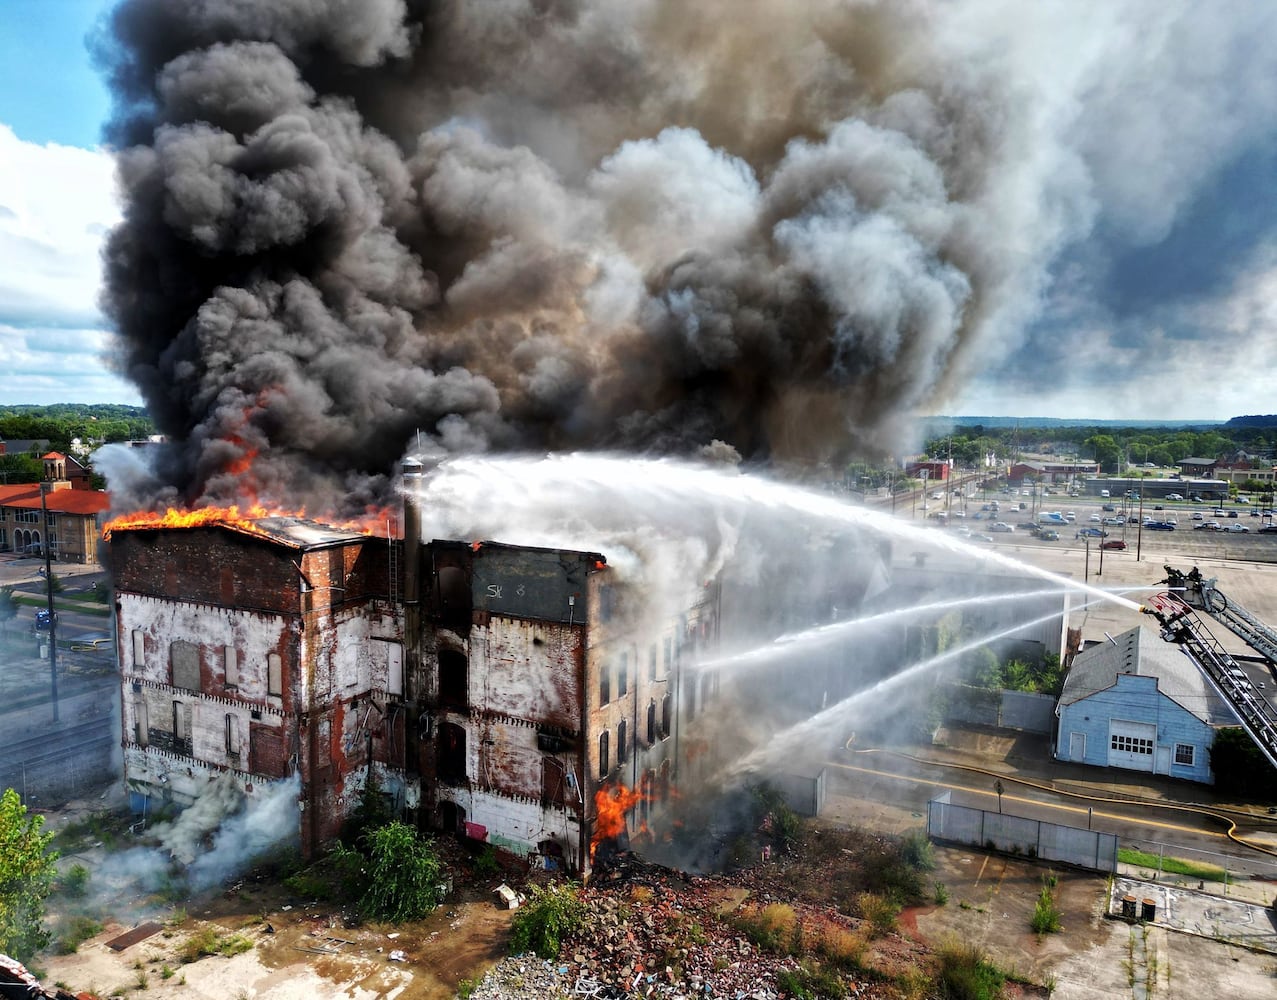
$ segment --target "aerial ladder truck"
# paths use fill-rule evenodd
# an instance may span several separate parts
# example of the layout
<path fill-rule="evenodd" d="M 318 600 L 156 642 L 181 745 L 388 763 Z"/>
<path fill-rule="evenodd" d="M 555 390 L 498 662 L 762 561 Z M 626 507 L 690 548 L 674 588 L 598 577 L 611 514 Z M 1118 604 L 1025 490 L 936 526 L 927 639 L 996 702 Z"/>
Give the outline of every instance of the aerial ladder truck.
<path fill-rule="evenodd" d="M 1223 624 L 1264 657 L 1270 665 L 1277 665 L 1277 634 L 1239 605 L 1234 604 L 1195 568 L 1186 574 L 1166 566 L 1168 592 L 1153 595 L 1140 610 L 1158 619 L 1161 639 L 1180 646 L 1232 710 L 1248 735 L 1272 765 L 1277 769 L 1277 713 L 1199 617 L 1199 610 Z"/>

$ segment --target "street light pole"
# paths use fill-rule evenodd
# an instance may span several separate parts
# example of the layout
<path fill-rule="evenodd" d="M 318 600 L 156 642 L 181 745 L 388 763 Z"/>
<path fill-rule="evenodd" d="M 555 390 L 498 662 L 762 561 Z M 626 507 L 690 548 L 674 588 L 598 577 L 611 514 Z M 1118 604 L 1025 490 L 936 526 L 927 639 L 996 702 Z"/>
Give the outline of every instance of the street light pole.
<path fill-rule="evenodd" d="M 57 621 L 54 605 L 53 576 L 51 568 L 51 535 L 50 520 L 47 502 L 48 483 L 43 481 L 40 484 L 41 504 L 44 528 L 43 546 L 45 558 L 45 571 L 47 602 L 49 617 L 49 639 L 51 680 L 52 719 L 55 724 L 59 721 L 57 677 L 57 644 L 56 637 Z"/>

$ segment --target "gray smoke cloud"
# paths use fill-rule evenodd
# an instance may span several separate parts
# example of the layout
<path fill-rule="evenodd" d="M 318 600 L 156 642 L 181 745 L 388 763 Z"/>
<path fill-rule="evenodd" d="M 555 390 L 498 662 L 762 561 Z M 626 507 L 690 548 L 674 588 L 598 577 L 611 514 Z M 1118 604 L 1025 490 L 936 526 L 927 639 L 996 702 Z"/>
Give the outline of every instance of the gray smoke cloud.
<path fill-rule="evenodd" d="M 1135 41 L 1170 16 L 1183 57 L 1192 9 L 1132 1 L 1080 19 L 1069 5 L 751 0 L 305 0 L 261 4 L 243 0 L 122 0 L 97 45 L 117 97 L 110 138 L 117 144 L 126 215 L 107 248 L 105 308 L 119 332 L 119 367 L 138 385 L 159 425 L 176 443 L 157 475 L 189 503 L 235 500 L 248 488 L 269 501 L 357 507 L 384 493 L 383 473 L 417 435 L 450 452 L 598 448 L 689 455 L 718 439 L 748 460 L 817 459 L 893 446 L 915 410 L 934 407 L 1010 343 L 1038 310 L 1059 250 L 1090 231 L 1106 197 L 1139 214 L 1103 132 L 1134 113 L 1117 99 L 1132 81 L 1159 141 L 1203 141 L 1191 164 L 1173 170 L 1139 147 L 1161 213 L 1246 131 L 1156 105 L 1184 91 L 1151 85 L 1176 69 L 1170 59 L 1125 66 Z M 251 482 L 231 471 L 253 454 Z"/>

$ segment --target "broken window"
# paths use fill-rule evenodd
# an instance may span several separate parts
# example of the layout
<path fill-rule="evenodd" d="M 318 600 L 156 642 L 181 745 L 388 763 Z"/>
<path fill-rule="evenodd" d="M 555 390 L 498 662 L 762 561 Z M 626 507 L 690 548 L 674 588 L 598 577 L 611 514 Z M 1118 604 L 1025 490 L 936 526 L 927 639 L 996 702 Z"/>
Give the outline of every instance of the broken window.
<path fill-rule="evenodd" d="M 671 732 L 671 728 L 672 700 L 671 695 L 667 693 L 662 699 L 661 708 L 661 737 L 665 738 L 669 736 Z"/>
<path fill-rule="evenodd" d="M 282 696 L 282 659 L 280 655 L 272 652 L 268 654 L 268 695 Z"/>
<path fill-rule="evenodd" d="M 235 688 L 238 684 L 238 654 L 234 646 L 226 645 L 223 649 L 223 654 L 225 686 Z"/>
<path fill-rule="evenodd" d="M 228 755 L 238 759 L 240 748 L 238 726 L 238 719 L 233 713 L 227 713 L 224 718 L 225 738 L 225 748 Z"/>
<path fill-rule="evenodd" d="M 137 744 L 144 747 L 148 745 L 148 709 L 144 694 L 139 691 L 134 694 L 133 703 L 135 722 L 135 737 Z"/>
<path fill-rule="evenodd" d="M 566 806 L 567 788 L 567 779 L 566 766 L 558 757 L 548 756 L 542 756 L 542 783 L 541 796 L 543 805 L 562 807 Z"/>
<path fill-rule="evenodd" d="M 628 688 L 628 679 L 629 657 L 627 652 L 620 653 L 620 660 L 618 678 L 618 697 L 623 697 L 627 694 Z"/>
<path fill-rule="evenodd" d="M 142 668 L 145 664 L 145 650 L 144 635 L 142 630 L 132 630 L 132 644 L 133 652 L 132 663 L 135 668 Z"/>
<path fill-rule="evenodd" d="M 439 727 L 438 758 L 437 768 L 439 780 L 449 784 L 464 784 L 466 777 L 466 732 L 461 726 L 451 723 L 445 723 Z"/>
<path fill-rule="evenodd" d="M 610 773 L 609 746 L 610 734 L 606 730 L 599 734 L 598 746 L 599 764 L 599 777 L 604 778 Z"/>
<path fill-rule="evenodd" d="M 650 701 L 647 711 L 647 744 L 650 746 L 655 744 L 657 738 L 656 721 L 656 705 L 654 701 Z"/>
<path fill-rule="evenodd" d="M 618 737 L 617 756 L 618 764 L 623 764 L 627 762 L 628 736 L 628 729 L 626 720 L 621 720 L 618 725 L 617 730 Z"/>
<path fill-rule="evenodd" d="M 182 640 L 174 640 L 170 647 L 172 682 L 174 687 L 195 691 L 201 691 L 200 678 L 199 647 L 192 643 Z"/>
<path fill-rule="evenodd" d="M 467 676 L 468 664 L 464 653 L 455 649 L 443 649 L 438 652 L 439 676 L 439 699 L 442 704 L 462 706 L 468 704 L 468 680 Z"/>
<path fill-rule="evenodd" d="M 610 662 L 605 662 L 601 667 L 599 679 L 600 707 L 607 704 L 611 701 L 610 688 L 610 679 L 611 667 Z"/>

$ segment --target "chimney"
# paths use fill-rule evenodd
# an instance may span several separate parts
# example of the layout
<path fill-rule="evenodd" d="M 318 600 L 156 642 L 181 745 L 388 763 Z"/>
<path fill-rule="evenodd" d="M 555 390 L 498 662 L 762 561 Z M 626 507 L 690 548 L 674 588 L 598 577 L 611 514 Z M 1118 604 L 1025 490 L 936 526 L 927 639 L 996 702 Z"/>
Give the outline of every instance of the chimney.
<path fill-rule="evenodd" d="M 404 547 L 404 604 L 413 608 L 418 605 L 420 598 L 420 557 L 421 514 L 418 504 L 418 496 L 423 477 L 422 462 L 410 457 L 403 460 L 401 468 L 403 481 L 404 501 L 403 539 Z"/>

